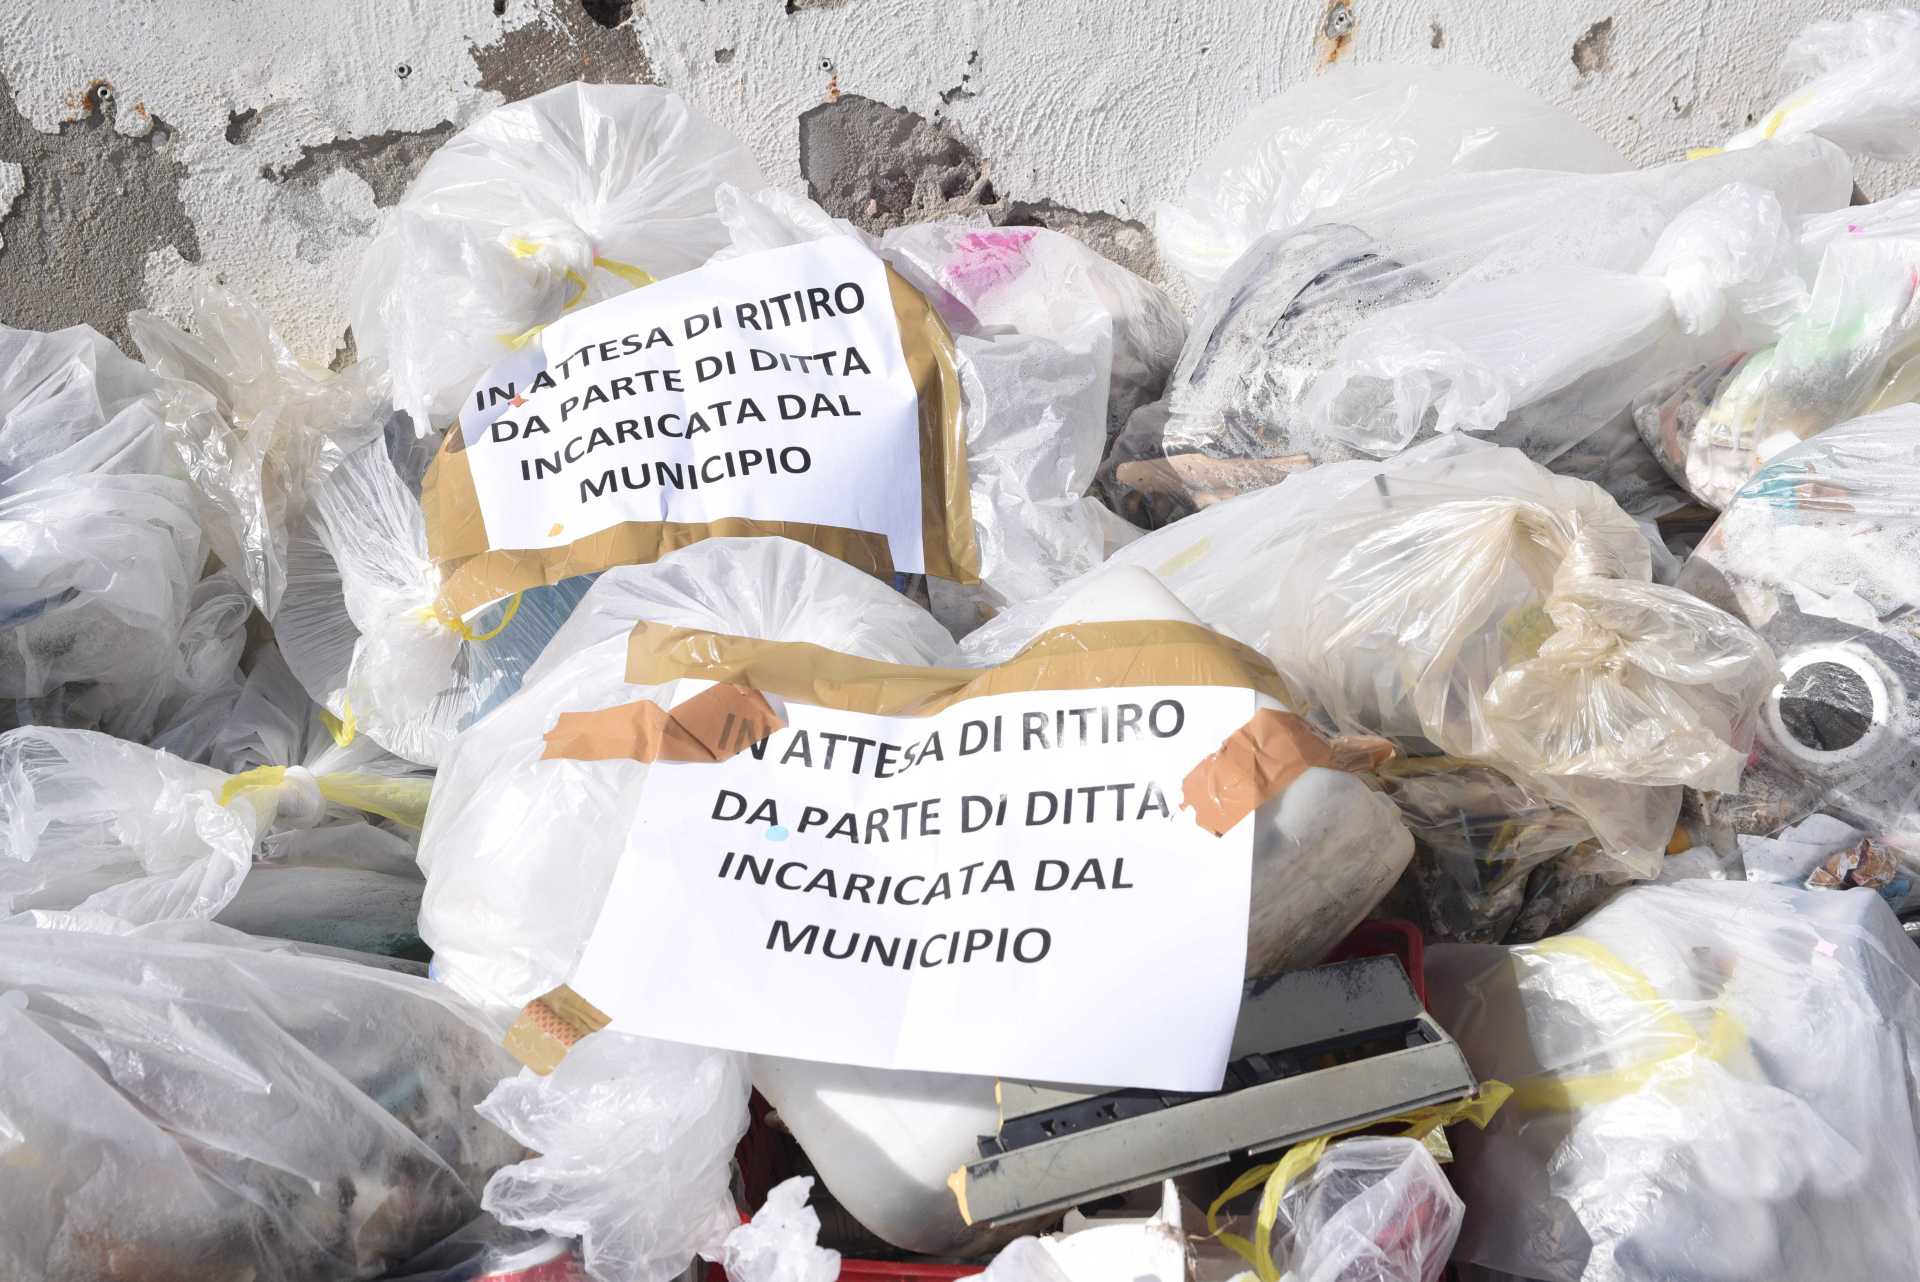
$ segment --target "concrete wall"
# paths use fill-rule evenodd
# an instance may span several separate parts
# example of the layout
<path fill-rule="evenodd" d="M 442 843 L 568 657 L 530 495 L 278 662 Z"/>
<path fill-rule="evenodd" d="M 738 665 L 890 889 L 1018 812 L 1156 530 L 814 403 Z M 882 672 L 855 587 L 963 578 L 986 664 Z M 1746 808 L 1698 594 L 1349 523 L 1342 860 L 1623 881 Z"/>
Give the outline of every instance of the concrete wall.
<path fill-rule="evenodd" d="M 996 219 L 1064 227 L 1150 275 L 1158 272 L 1145 222 L 1155 201 L 1175 192 L 1200 153 L 1250 107 L 1334 60 L 1474 63 L 1503 73 L 1569 109 L 1640 162 L 1667 159 L 1740 128 L 1773 101 L 1778 51 L 1804 22 L 1851 11 L 1841 0 L 994 0 L 286 0 L 9 0 L 0 7 L 0 322 L 45 328 L 86 321 L 124 340 L 123 314 L 146 305 L 178 316 L 197 279 L 221 280 L 261 302 L 304 356 L 323 361 L 346 356 L 345 317 L 357 259 L 378 217 L 437 143 L 490 107 L 574 79 L 670 84 L 747 139 L 777 182 L 806 187 L 833 211 L 873 226 L 977 206 Z M 1861 179 L 1869 195 L 1886 194 L 1913 176 L 1869 166 Z"/>

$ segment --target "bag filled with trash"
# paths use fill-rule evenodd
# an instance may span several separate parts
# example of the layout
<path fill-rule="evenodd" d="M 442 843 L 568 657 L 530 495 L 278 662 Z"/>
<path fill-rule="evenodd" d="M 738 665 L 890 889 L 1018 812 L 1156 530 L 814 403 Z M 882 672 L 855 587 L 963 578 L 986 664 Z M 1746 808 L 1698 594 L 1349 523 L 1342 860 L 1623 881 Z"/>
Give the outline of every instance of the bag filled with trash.
<path fill-rule="evenodd" d="M 374 1278 L 479 1214 L 477 1191 L 492 1173 L 521 1154 L 516 1142 L 477 1117 L 473 1108 L 509 1063 L 492 1028 L 436 984 L 344 955 L 274 946 L 207 923 L 172 923 L 118 938 L 0 925 L 0 1126 L 9 1160 L 0 1164 L 0 1272 L 55 1282 L 181 1278 L 266 1278 L 318 1282 Z"/>
<path fill-rule="evenodd" d="M 1818 812 L 1856 826 L 1874 838 L 1910 847 L 1920 840 L 1920 796 L 1910 768 L 1920 733 L 1920 652 L 1909 623 L 1920 596 L 1912 495 L 1920 481 L 1920 406 L 1906 405 L 1840 424 L 1778 455 L 1742 486 L 1683 568 L 1679 586 L 1748 622 L 1776 652 L 1781 676 L 1760 708 L 1752 757 L 1739 786 L 1720 789 L 1701 800 L 1709 825 L 1726 833 L 1765 837 Z"/>
<path fill-rule="evenodd" d="M 869 575 L 789 540 L 707 540 L 653 563 L 604 573 L 514 695 L 461 736 L 441 770 L 420 857 L 429 879 L 420 922 L 441 980 L 487 1008 L 510 1014 L 573 980 L 616 919 L 619 939 L 665 938 L 612 907 L 608 896 L 635 877 L 677 879 L 690 854 L 676 839 L 674 860 L 655 859 L 659 845 L 630 839 L 672 808 L 659 797 L 712 792 L 713 761 L 799 765 L 794 727 L 776 732 L 781 748 L 739 756 L 769 716 L 834 720 L 834 734 L 870 739 L 896 716 L 889 738 L 978 735 L 941 720 L 911 724 L 990 693 L 1061 689 L 1117 682 L 1116 699 L 1170 663 L 1231 703 L 1256 679 L 1268 699 L 1283 689 L 1258 657 L 1202 628 L 1149 578 L 1132 571 L 1088 588 L 1002 657 L 959 650 L 931 616 Z M 1328 743 L 1283 712 L 1278 701 L 1240 748 L 1212 741 L 1182 751 L 1212 763 L 1163 822 L 1205 823 L 1251 840 L 1251 904 L 1223 889 L 1211 940 L 1232 951 L 1225 993 L 1183 999 L 1196 1010 L 1224 998 L 1230 1021 L 1241 977 L 1319 961 L 1401 874 L 1412 847 L 1391 806 L 1351 773 L 1381 759 L 1379 743 Z M 755 1054 L 752 1075 L 838 1199 L 866 1228 L 903 1249 L 945 1251 L 994 1240 L 963 1222 L 946 1183 L 996 1116 L 992 1076 L 858 1066 L 823 1048 L 806 1056 Z M 822 841 L 816 825 L 797 813 L 771 829 L 773 842 Z M 743 900 L 741 924 L 725 937 L 766 935 L 765 908 Z M 970 740 L 985 769 L 1016 755 Z M 888 907 L 906 927 L 932 920 L 910 908 Z M 665 906 L 687 893 L 661 890 L 638 902 Z M 1106 905 L 1174 910 L 1150 897 Z M 1003 857 L 1031 862 L 1039 849 L 1000 848 Z M 725 942 L 750 961 L 760 940 Z M 1125 810 L 1160 805 L 1136 790 Z M 1182 741 L 1167 710 L 1160 729 Z"/>
<path fill-rule="evenodd" d="M 32 722 L 89 727 L 140 740 L 154 731 L 166 701 L 178 695 L 183 637 L 205 558 L 188 486 L 172 463 L 154 377 L 89 328 L 75 327 L 52 333 L 0 328 L 0 568 L 0 726 Z"/>
<path fill-rule="evenodd" d="M 1619 153 L 1573 117 L 1498 76 L 1468 67 L 1340 64 L 1263 103 L 1215 144 L 1186 182 L 1181 198 L 1157 206 L 1153 225 L 1160 254 L 1199 292 L 1212 288 L 1250 245 L 1269 233 L 1293 231 L 1330 208 L 1394 194 L 1440 174 L 1507 169 L 1552 169 L 1570 172 L 1610 172 L 1626 167 Z"/>
<path fill-rule="evenodd" d="M 1206 510 L 1121 548 L 1108 563 L 1149 569 L 1206 624 L 1264 652 L 1338 733 L 1386 735 L 1412 755 L 1439 753 L 1487 764 L 1589 823 L 1617 875 L 1652 877 L 1673 834 L 1683 786 L 1735 789 L 1762 699 L 1775 677 L 1767 646 L 1736 618 L 1677 589 L 1651 582 L 1652 552 L 1646 535 L 1597 485 L 1549 472 L 1520 453 L 1454 433 L 1381 462 L 1330 464 Z M 968 643 L 1015 635 L 1058 600 L 1051 597 L 1001 616 Z"/>
<path fill-rule="evenodd" d="M 357 349 L 391 372 L 393 407 L 409 415 L 417 433 L 437 435 L 451 424 L 480 375 L 564 313 L 699 266 L 727 242 L 713 205 L 720 184 L 755 190 L 765 182 L 745 145 L 668 90 L 648 85 L 572 83 L 496 108 L 434 151 L 384 222 L 361 263 L 351 313 Z"/>
<path fill-rule="evenodd" d="M 285 589 L 290 536 L 304 516 L 310 490 L 343 455 L 379 436 L 386 386 L 375 362 L 361 360 L 336 373 L 302 363 L 273 330 L 266 316 L 245 299 L 209 284 L 196 293 L 185 330 L 153 312 L 132 312 L 127 323 L 157 381 L 170 447 L 193 489 L 195 508 L 214 556 L 245 584 L 264 617 L 274 618 Z"/>
<path fill-rule="evenodd" d="M 1880 898 L 1864 889 L 1822 894 L 1731 879 L 1627 888 L 1568 933 L 1520 948 L 1446 944 L 1426 952 L 1430 1007 L 1470 1054 L 1477 1072 L 1511 1084 L 1514 1094 L 1482 1133 L 1455 1132 L 1453 1178 L 1468 1208 L 1456 1258 L 1523 1277 L 1581 1279 L 1820 1277 L 1864 1281 L 1903 1274 L 1920 1241 L 1907 1219 L 1858 1214 L 1862 1201 L 1920 1196 L 1920 1148 L 1911 1121 L 1920 1020 L 1920 957 Z"/>
<path fill-rule="evenodd" d="M 1710 230 L 1718 222 L 1704 214 L 1682 221 L 1687 209 L 1733 183 L 1773 194 L 1787 223 L 1845 206 L 1853 180 L 1846 154 L 1818 137 L 1611 175 L 1512 170 L 1439 176 L 1397 195 L 1340 206 L 1300 229 L 1256 241 L 1200 305 L 1164 402 L 1139 410 L 1102 464 L 1102 485 L 1120 512 L 1139 524 L 1156 524 L 1315 464 L 1388 454 L 1438 431 L 1439 407 L 1411 394 L 1329 402 L 1335 387 L 1362 371 L 1340 372 L 1369 333 L 1386 336 L 1400 317 L 1446 316 L 1456 295 L 1485 302 L 1470 310 L 1481 325 L 1513 324 L 1513 312 L 1499 301 L 1520 281 L 1610 280 L 1607 296 L 1630 311 L 1638 297 L 1652 310 L 1617 316 L 1612 348 L 1586 329 L 1588 309 L 1534 304 L 1533 321 L 1567 337 L 1585 360 L 1536 369 L 1530 397 L 1493 404 L 1476 428 L 1547 463 L 1603 481 L 1633 509 L 1674 487 L 1636 438 L 1626 407 L 1652 377 L 1627 359 L 1637 353 L 1658 372 L 1667 358 L 1635 326 L 1680 325 L 1661 305 L 1676 297 L 1710 305 L 1713 292 L 1663 290 L 1665 267 L 1692 264 L 1682 274 L 1699 286 L 1715 271 L 1767 269 L 1769 255 L 1728 256 L 1727 248 L 1690 235 L 1655 252 L 1668 228 Z M 1481 380 L 1455 393 L 1480 406 L 1500 383 Z M 1352 431 L 1349 421 L 1376 416 L 1392 431 Z"/>
<path fill-rule="evenodd" d="M 413 940 L 410 918 L 421 892 L 406 836 L 420 828 L 432 780 L 363 739 L 342 748 L 331 739 L 301 692 L 267 650 L 236 701 L 211 754 L 232 768 L 223 770 L 95 732 L 26 726 L 0 734 L 0 923 L 118 933 L 156 922 L 218 918 L 263 933 L 395 951 Z"/>
<path fill-rule="evenodd" d="M 1920 190 L 1810 218 L 1799 227 L 1798 252 L 1810 295 L 1774 340 L 1751 350 L 1736 350 L 1674 373 L 1641 393 L 1634 404 L 1638 432 L 1669 474 L 1698 501 L 1718 511 L 1756 470 L 1784 450 L 1849 418 L 1920 398 L 1920 303 L 1916 298 L 1911 265 L 1920 253 Z"/>

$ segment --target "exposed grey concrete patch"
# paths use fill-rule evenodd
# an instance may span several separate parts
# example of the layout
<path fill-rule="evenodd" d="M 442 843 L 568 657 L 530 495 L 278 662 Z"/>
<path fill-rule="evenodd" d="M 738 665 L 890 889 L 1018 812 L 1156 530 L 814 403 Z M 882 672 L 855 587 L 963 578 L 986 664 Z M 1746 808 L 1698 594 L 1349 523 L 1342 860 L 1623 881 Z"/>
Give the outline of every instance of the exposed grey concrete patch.
<path fill-rule="evenodd" d="M 420 166 L 455 130 L 453 122 L 444 122 L 428 129 L 415 131 L 394 130 L 363 138 L 341 139 L 301 148 L 300 157 L 290 165 L 262 170 L 262 177 L 284 184 L 316 184 L 328 174 L 343 168 L 355 174 L 372 186 L 376 205 L 384 207 L 397 201 Z"/>
<path fill-rule="evenodd" d="M 200 261 L 201 246 L 177 194 L 184 167 L 171 154 L 173 130 L 138 103 L 126 110 L 149 126 L 139 137 L 119 133 L 114 126 L 119 110 L 110 85 L 93 84 L 76 103 L 81 114 L 52 133 L 39 133 L 15 108 L 12 90 L 0 77 L 0 158 L 24 169 L 26 185 L 0 223 L 0 323 L 49 331 L 78 323 L 90 323 L 131 352 L 124 316 L 144 304 L 145 263 L 148 253 L 172 246 L 187 263 Z"/>
<path fill-rule="evenodd" d="M 536 23 L 504 33 L 497 43 L 472 50 L 480 87 L 498 92 L 511 102 L 575 80 L 593 83 L 655 83 L 654 72 L 637 36 L 629 2 L 623 7 L 629 15 L 613 26 L 604 25 L 577 2 L 559 6 L 556 24 Z"/>
<path fill-rule="evenodd" d="M 1444 32 L 1441 23 L 1436 20 L 1430 22 L 1430 48 L 1439 49 L 1443 48 L 1445 43 Z"/>
<path fill-rule="evenodd" d="M 249 141 L 258 125 L 260 113 L 258 108 L 249 108 L 238 112 L 229 112 L 228 122 L 224 132 L 225 139 L 229 144 L 242 145 Z"/>
<path fill-rule="evenodd" d="M 714 50 L 714 60 L 716 64 L 723 65 L 732 62 L 735 55 L 735 50 L 730 47 Z"/>
<path fill-rule="evenodd" d="M 839 8 L 847 4 L 849 0 L 784 0 L 784 12 L 788 15 L 794 15 L 809 10 L 821 10 Z"/>
<path fill-rule="evenodd" d="M 997 191 L 980 156 L 946 126 L 910 111 L 851 94 L 801 113 L 798 157 L 810 197 L 830 213 L 872 232 L 947 216 L 984 215 L 995 225 L 1043 227 L 1068 234 L 1143 276 L 1154 276 L 1158 262 L 1152 236 L 1144 224 L 1102 211 L 1082 211 L 1049 199 L 1015 200 Z"/>
<path fill-rule="evenodd" d="M 1571 59 L 1581 78 L 1607 68 L 1614 19 L 1610 16 L 1591 24 L 1583 35 L 1575 41 L 1572 47 Z"/>

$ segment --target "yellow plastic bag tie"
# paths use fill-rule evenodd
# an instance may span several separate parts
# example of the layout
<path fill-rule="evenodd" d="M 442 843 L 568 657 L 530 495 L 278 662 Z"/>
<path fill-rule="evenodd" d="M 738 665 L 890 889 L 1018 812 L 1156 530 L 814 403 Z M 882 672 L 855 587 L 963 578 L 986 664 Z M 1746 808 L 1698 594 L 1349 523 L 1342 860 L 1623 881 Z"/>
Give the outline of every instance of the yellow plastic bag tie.
<path fill-rule="evenodd" d="M 319 791 L 327 799 L 343 806 L 383 817 L 416 830 L 423 826 L 433 781 L 428 778 L 399 778 L 359 772 L 341 772 L 315 776 Z"/>
<path fill-rule="evenodd" d="M 1656 1027 L 1677 1043 L 1673 1048 L 1621 1068 L 1585 1075 L 1541 1074 L 1514 1082 L 1513 1107 L 1527 1111 L 1567 1111 L 1609 1103 L 1664 1083 L 1682 1081 L 1692 1076 L 1703 1062 L 1726 1063 L 1746 1041 L 1744 1026 L 1724 1007 L 1716 1010 L 1704 1039 L 1642 973 L 1604 946 L 1583 937 L 1562 935 L 1525 947 L 1525 951 L 1581 957 L 1605 974 L 1628 999 L 1646 1007 Z"/>
<path fill-rule="evenodd" d="M 324 706 L 319 709 L 319 718 L 337 746 L 344 748 L 352 744 L 357 732 L 357 720 L 351 706 L 350 697 L 342 696 L 342 716 L 336 717 Z"/>
<path fill-rule="evenodd" d="M 231 805 L 235 800 L 249 793 L 277 789 L 285 784 L 286 766 L 263 766 L 231 775 L 217 795 L 217 802 L 223 807 Z"/>
<path fill-rule="evenodd" d="M 592 265 L 610 273 L 636 287 L 643 287 L 656 283 L 656 278 L 641 268 L 630 264 L 596 255 L 592 260 Z"/>
<path fill-rule="evenodd" d="M 1460 1122 L 1471 1122 L 1482 1130 L 1514 1092 L 1505 1083 L 1487 1080 L 1473 1098 L 1424 1107 L 1390 1118 L 1359 1124 L 1293 1145 L 1278 1161 L 1254 1167 L 1237 1178 L 1211 1204 L 1206 1215 L 1209 1233 L 1251 1266 L 1260 1282 L 1279 1282 L 1280 1273 L 1272 1258 L 1271 1244 L 1281 1198 L 1289 1187 L 1316 1164 L 1332 1141 L 1344 1135 L 1382 1125 L 1399 1125 L 1398 1136 L 1421 1140 L 1440 1127 Z M 1225 1204 L 1264 1184 L 1251 1241 L 1223 1230 L 1217 1221 Z"/>
<path fill-rule="evenodd" d="M 500 620 L 495 626 L 483 633 L 476 633 L 467 622 L 438 602 L 431 607 L 423 607 L 420 612 L 421 617 L 435 619 L 466 642 L 477 642 L 491 640 L 505 630 L 514 618 L 521 603 L 522 593 L 517 591 L 510 597 Z"/>
<path fill-rule="evenodd" d="M 398 778 L 359 772 L 339 772 L 314 776 L 319 793 L 329 801 L 419 829 L 423 824 L 432 785 L 432 779 Z M 251 793 L 275 790 L 285 786 L 286 766 L 262 766 L 231 776 L 216 796 L 220 805 L 226 806 Z"/>

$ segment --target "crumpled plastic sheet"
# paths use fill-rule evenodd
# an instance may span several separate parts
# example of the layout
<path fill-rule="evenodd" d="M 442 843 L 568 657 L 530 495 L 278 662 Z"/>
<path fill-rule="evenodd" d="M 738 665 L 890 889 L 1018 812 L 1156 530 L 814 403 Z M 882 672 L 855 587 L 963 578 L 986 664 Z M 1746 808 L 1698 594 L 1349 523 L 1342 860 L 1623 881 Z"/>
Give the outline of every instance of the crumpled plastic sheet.
<path fill-rule="evenodd" d="M 391 371 L 393 406 L 409 414 L 419 434 L 440 433 L 480 376 L 533 329 L 569 310 L 699 266 L 727 241 L 714 210 L 714 190 L 724 182 L 749 191 L 765 185 L 756 163 L 742 143 L 670 91 L 655 86 L 573 83 L 497 108 L 435 150 L 386 219 L 362 261 L 351 309 L 358 349 Z"/>
<path fill-rule="evenodd" d="M 1904 8 L 1859 11 L 1847 18 L 1808 24 L 1789 45 L 1781 62 L 1780 79 L 1789 87 L 1777 105 L 1727 141 L 1727 149 L 1751 148 L 1769 140 L 1787 140 L 1811 134 L 1822 136 L 1856 154 L 1886 161 L 1911 157 L 1920 146 L 1920 86 L 1910 73 L 1920 54 L 1920 13 Z"/>
<path fill-rule="evenodd" d="M 1468 1052 L 1477 1074 L 1513 1084 L 1516 1093 L 1482 1133 L 1453 1132 L 1455 1182 L 1469 1208 L 1456 1256 L 1489 1269 L 1562 1282 L 1621 1282 L 1649 1278 L 1820 1278 L 1856 1282 L 1906 1275 L 1920 1246 L 1920 1232 L 1909 1217 L 1861 1212 L 1862 1208 L 1911 1204 L 1920 1194 L 1920 1151 L 1913 1110 L 1920 1095 L 1920 956 L 1884 903 L 1870 891 L 1812 892 L 1733 879 L 1627 888 L 1568 934 L 1520 948 L 1444 944 L 1426 953 L 1430 1007 Z"/>
<path fill-rule="evenodd" d="M 1331 1144 L 1313 1168 L 1280 1197 L 1274 1239 L 1276 1261 L 1283 1261 L 1287 1282 L 1439 1282 L 1458 1236 L 1465 1208 L 1435 1159 L 1418 1140 L 1389 1137 L 1359 1137 Z"/>
<path fill-rule="evenodd" d="M 762 1207 L 753 1213 L 750 1222 L 731 1230 L 724 1244 L 721 1260 L 729 1282 L 836 1282 L 840 1275 L 840 1252 L 819 1247 L 820 1218 L 806 1203 L 814 1182 L 810 1177 L 795 1176 L 770 1189 Z"/>
<path fill-rule="evenodd" d="M 276 946 L 204 923 L 149 927 L 123 938 L 0 925 L 0 1274 L 56 1282 L 271 1278 L 285 1282 L 334 1282 L 375 1277 L 478 1214 L 477 1192 L 492 1172 L 519 1155 L 514 1141 L 477 1118 L 473 1107 L 510 1064 L 491 1027 L 427 980 L 349 959 Z"/>
<path fill-rule="evenodd" d="M 1573 172 L 1607 172 L 1625 167 L 1619 153 L 1571 116 L 1500 77 L 1469 67 L 1362 66 L 1342 64 L 1295 86 L 1258 107 L 1215 144 L 1186 182 L 1181 198 L 1157 206 L 1153 223 L 1160 252 L 1198 291 L 1212 287 L 1249 245 L 1266 233 L 1292 230 L 1331 206 L 1396 193 L 1438 173 L 1503 169 L 1552 169 Z"/>
<path fill-rule="evenodd" d="M 539 1155 L 500 1170 L 487 1184 L 482 1203 L 500 1222 L 581 1239 L 587 1270 L 600 1282 L 666 1282 L 683 1274 L 694 1254 L 721 1260 L 728 1234 L 740 1225 L 729 1187 L 731 1154 L 747 1128 L 749 1085 L 745 1055 L 603 1031 L 580 1040 L 548 1077 L 525 1071 L 500 1083 L 479 1107 L 479 1113 Z"/>

